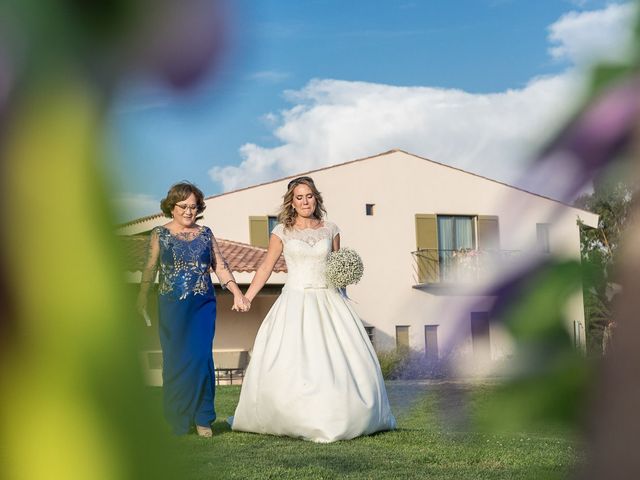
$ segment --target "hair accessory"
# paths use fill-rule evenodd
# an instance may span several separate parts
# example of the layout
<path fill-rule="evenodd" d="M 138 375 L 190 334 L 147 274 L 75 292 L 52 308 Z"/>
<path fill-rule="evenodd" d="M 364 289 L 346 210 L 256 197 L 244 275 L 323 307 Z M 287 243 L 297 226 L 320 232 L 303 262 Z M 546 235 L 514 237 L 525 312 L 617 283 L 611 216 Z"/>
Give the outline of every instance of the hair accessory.
<path fill-rule="evenodd" d="M 311 177 L 305 176 L 295 178 L 288 183 L 287 189 L 291 189 L 292 185 L 296 185 L 304 181 L 308 181 L 312 183 L 313 183 L 313 179 Z"/>

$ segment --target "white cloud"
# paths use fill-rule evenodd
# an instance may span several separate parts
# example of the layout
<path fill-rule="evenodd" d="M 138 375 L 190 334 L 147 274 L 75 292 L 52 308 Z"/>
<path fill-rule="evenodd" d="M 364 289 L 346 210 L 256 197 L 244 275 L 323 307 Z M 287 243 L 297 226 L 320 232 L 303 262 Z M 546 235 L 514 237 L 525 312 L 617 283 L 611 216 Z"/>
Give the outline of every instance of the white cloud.
<path fill-rule="evenodd" d="M 632 27 L 638 7 L 630 2 L 624 4 L 612 4 L 603 9 L 583 12 L 569 12 L 549 26 L 549 40 L 552 45 L 549 49 L 550 55 L 557 60 L 567 60 L 578 65 L 590 64 L 597 60 L 609 60 L 614 61 L 622 59 L 631 49 Z"/>
<path fill-rule="evenodd" d="M 112 198 L 112 203 L 116 211 L 117 219 L 122 222 L 136 218 L 157 213 L 160 211 L 160 201 L 150 195 L 133 193 L 121 193 Z"/>
<path fill-rule="evenodd" d="M 253 143 L 244 144 L 239 150 L 243 161 L 237 166 L 213 167 L 209 172 L 212 179 L 220 183 L 225 191 L 397 148 L 510 183 L 518 181 L 532 152 L 560 125 L 573 110 L 581 84 L 571 69 L 560 75 L 533 79 L 522 88 L 491 94 L 473 94 L 458 90 L 424 87 L 402 87 L 370 83 L 321 79 L 313 80 L 300 90 L 285 92 L 285 98 L 293 104 L 290 109 L 266 116 L 273 125 L 273 134 L 281 145 L 267 148 Z M 550 52 L 554 58 L 580 62 L 593 53 L 609 49 L 627 35 L 632 8 L 626 4 L 609 6 L 599 11 L 567 14 L 549 27 L 549 39 L 554 45 Z M 610 44 L 609 38 L 619 39 Z"/>
<path fill-rule="evenodd" d="M 399 87 L 369 83 L 328 80 L 314 80 L 301 90 L 287 93 L 287 97 L 296 104 L 281 114 L 281 123 L 274 133 L 283 145 L 268 149 L 254 144 L 246 144 L 241 147 L 242 163 L 238 166 L 215 167 L 210 170 L 211 177 L 223 185 L 225 191 L 290 174 L 386 151 L 392 148 L 399 148 L 456 166 L 504 180 L 512 180 L 528 154 L 564 116 L 569 106 L 565 100 L 575 88 L 575 83 L 569 75 L 536 79 L 524 88 L 495 94 L 477 95 L 462 91 L 422 87 Z"/>
<path fill-rule="evenodd" d="M 272 112 L 268 112 L 268 113 L 263 115 L 260 119 L 264 122 L 263 123 L 269 126 L 274 126 L 278 124 L 279 118 L 277 115 Z"/>

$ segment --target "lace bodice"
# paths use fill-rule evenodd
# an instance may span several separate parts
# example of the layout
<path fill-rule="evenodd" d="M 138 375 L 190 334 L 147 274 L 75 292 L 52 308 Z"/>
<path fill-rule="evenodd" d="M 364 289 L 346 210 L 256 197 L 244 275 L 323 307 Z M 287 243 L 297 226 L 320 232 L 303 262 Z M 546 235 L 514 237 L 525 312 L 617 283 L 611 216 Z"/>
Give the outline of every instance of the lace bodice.
<path fill-rule="evenodd" d="M 159 295 L 173 294 L 181 300 L 191 293 L 195 295 L 204 295 L 212 289 L 211 280 L 208 269 L 212 266 L 211 243 L 211 231 L 204 226 L 199 234 L 182 234 L 174 235 L 166 227 L 158 227 L 157 231 L 160 245 L 159 278 Z"/>
<path fill-rule="evenodd" d="M 149 258 L 143 273 L 141 285 L 146 296 L 148 284 L 152 282 L 159 269 L 159 285 L 158 294 L 165 296 L 170 296 L 178 300 L 184 300 L 190 295 L 199 295 L 214 294 L 210 271 L 213 270 L 222 282 L 228 278 L 233 279 L 230 269 L 221 253 L 211 229 L 205 226 L 200 227 L 198 231 L 178 234 L 174 234 L 167 228 L 162 225 L 153 229 L 151 233 L 149 251 Z"/>
<path fill-rule="evenodd" d="M 326 288 L 325 270 L 327 257 L 332 249 L 333 238 L 340 233 L 338 227 L 330 222 L 324 222 L 322 227 L 315 229 L 285 229 L 283 225 L 279 224 L 273 229 L 272 234 L 277 236 L 283 241 L 283 251 L 288 270 L 286 288 Z"/>

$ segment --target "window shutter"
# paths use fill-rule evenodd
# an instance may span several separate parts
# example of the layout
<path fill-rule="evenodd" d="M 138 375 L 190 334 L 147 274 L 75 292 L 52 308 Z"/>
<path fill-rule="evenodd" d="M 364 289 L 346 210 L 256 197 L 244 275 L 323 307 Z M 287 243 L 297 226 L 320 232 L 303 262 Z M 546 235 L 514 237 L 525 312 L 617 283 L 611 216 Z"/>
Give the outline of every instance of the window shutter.
<path fill-rule="evenodd" d="M 268 216 L 249 216 L 250 237 L 250 241 L 251 245 L 264 248 L 267 248 L 269 241 L 269 231 Z"/>
<path fill-rule="evenodd" d="M 425 325 L 425 357 L 428 362 L 437 362 L 439 358 L 438 347 L 438 339 L 437 335 L 438 325 Z"/>
<path fill-rule="evenodd" d="M 408 349 L 410 345 L 409 344 L 409 326 L 396 326 L 396 349 Z"/>
<path fill-rule="evenodd" d="M 431 283 L 439 281 L 439 262 L 438 247 L 437 218 L 435 214 L 416 214 L 415 218 L 416 230 L 416 240 L 417 250 L 423 250 L 416 256 L 418 278 L 420 283 Z"/>
<path fill-rule="evenodd" d="M 500 244 L 499 225 L 498 216 L 484 216 L 480 215 L 478 218 L 478 250 L 500 250 Z"/>

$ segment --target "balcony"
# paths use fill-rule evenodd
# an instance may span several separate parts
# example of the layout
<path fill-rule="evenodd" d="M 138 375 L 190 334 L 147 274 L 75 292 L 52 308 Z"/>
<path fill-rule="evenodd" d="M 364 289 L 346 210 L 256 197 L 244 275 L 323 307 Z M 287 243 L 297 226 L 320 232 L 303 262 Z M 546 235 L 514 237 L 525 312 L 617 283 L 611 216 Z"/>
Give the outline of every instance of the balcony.
<path fill-rule="evenodd" d="M 470 249 L 454 250 L 422 249 L 412 252 L 414 277 L 414 288 L 433 290 L 446 288 L 457 289 L 482 285 L 494 278 L 497 274 L 514 265 L 521 251 L 511 250 L 484 250 Z"/>

